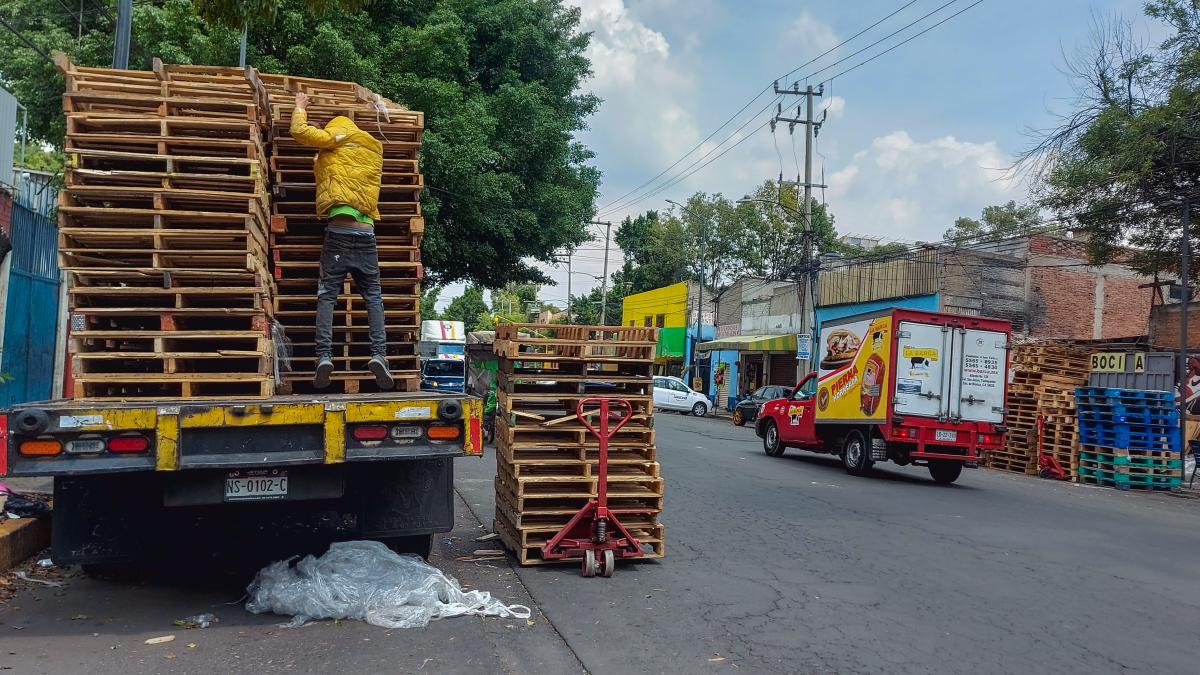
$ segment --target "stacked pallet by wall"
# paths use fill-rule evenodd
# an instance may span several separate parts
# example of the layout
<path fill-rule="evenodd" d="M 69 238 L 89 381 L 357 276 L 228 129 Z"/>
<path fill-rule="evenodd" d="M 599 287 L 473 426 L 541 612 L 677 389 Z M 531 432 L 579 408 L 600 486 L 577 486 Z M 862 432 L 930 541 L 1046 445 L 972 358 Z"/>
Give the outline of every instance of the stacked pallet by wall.
<path fill-rule="evenodd" d="M 316 151 L 293 140 L 289 131 L 295 93 L 304 92 L 310 96 L 309 123 L 321 127 L 337 115 L 345 115 L 384 145 L 384 165 L 379 207 L 382 218 L 375 224 L 388 338 L 387 357 L 399 390 L 416 390 L 419 386 L 419 367 L 416 353 L 421 275 L 420 250 L 423 228 L 419 202 L 424 183 L 417 167 L 423 131 L 423 113 L 408 111 L 353 83 L 266 74 L 257 74 L 269 105 L 271 146 L 270 169 L 274 192 L 271 238 L 272 265 L 276 286 L 275 317 L 283 326 L 291 346 L 290 370 L 282 375 L 285 391 L 310 392 L 315 363 L 315 311 L 321 247 L 326 220 L 316 213 L 313 162 Z M 353 283 L 347 278 L 335 307 L 333 340 L 335 371 L 331 391 L 349 393 L 375 391 L 374 379 L 365 366 L 371 355 L 366 308 Z"/>
<path fill-rule="evenodd" d="M 1071 477 L 1075 477 L 1077 436 L 1074 397 L 1075 388 L 1087 383 L 1090 349 L 1067 344 L 1035 344 L 1015 345 L 1011 353 L 1012 380 L 1008 391 L 1006 422 L 1008 430 L 1005 450 L 992 452 L 988 458 L 988 466 L 999 470 L 1034 475 L 1038 474 L 1039 433 L 1038 418 L 1042 419 L 1040 448 L 1054 458 Z"/>
<path fill-rule="evenodd" d="M 1180 487 L 1182 462 L 1178 411 L 1174 408 L 1174 392 L 1091 387 L 1080 387 L 1076 392 L 1080 445 L 1078 474 L 1079 482 L 1123 489 L 1168 490 Z"/>
<path fill-rule="evenodd" d="M 273 347 L 269 336 L 272 286 L 268 268 L 268 195 L 262 169 L 266 157 L 256 92 L 240 70 L 166 67 L 156 61 L 152 71 L 124 71 L 77 67 L 60 54 L 55 63 L 65 76 L 66 151 L 69 161 L 59 202 L 60 263 L 68 278 L 71 320 L 71 362 L 77 398 L 197 397 L 267 396 L 273 392 Z"/>
<path fill-rule="evenodd" d="M 623 398 L 631 403 L 634 417 L 609 441 L 608 507 L 641 543 L 648 557 L 661 557 L 664 552 L 663 526 L 658 523 L 664 487 L 654 445 L 652 369 L 656 340 L 655 328 L 570 326 L 529 324 L 502 324 L 497 327 L 494 351 L 499 356 L 497 429 L 496 530 L 523 565 L 541 564 L 541 546 L 557 533 L 588 500 L 596 498 L 598 486 L 598 441 L 575 416 L 576 405 L 587 397 Z"/>

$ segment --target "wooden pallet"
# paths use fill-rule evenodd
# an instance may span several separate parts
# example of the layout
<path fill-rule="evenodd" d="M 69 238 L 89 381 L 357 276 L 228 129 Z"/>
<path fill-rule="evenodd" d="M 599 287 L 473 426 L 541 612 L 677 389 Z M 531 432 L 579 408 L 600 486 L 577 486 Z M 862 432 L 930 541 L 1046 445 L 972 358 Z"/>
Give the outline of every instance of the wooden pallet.
<path fill-rule="evenodd" d="M 578 559 L 545 560 L 541 556 L 541 548 L 555 533 L 540 531 L 523 533 L 516 527 L 508 523 L 502 515 L 497 514 L 495 529 L 505 546 L 514 553 L 519 563 L 524 566 L 569 563 L 578 563 Z M 660 523 L 649 529 L 627 528 L 643 547 L 644 555 L 641 559 L 651 559 L 660 558 L 665 555 L 664 537 L 665 529 Z"/>

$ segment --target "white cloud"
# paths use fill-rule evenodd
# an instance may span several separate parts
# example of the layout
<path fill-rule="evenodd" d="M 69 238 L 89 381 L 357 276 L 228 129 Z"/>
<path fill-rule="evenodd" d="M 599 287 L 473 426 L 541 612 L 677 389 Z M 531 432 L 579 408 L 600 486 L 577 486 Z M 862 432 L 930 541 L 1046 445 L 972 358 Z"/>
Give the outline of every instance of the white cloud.
<path fill-rule="evenodd" d="M 793 21 L 783 36 L 785 45 L 792 54 L 799 54 L 807 58 L 812 58 L 831 49 L 841 42 L 839 38 L 831 26 L 814 17 L 809 12 L 804 11 Z"/>
<path fill-rule="evenodd" d="M 834 172 L 829 181 L 828 201 L 840 231 L 878 235 L 909 240 L 936 241 L 959 215 L 977 216 L 983 206 L 1021 198 L 1026 192 L 1005 170 L 1013 161 L 992 141 L 976 143 L 945 136 L 927 141 L 914 140 L 907 131 L 899 130 L 874 139 L 867 148 L 856 153 L 848 164 Z"/>
<path fill-rule="evenodd" d="M 846 106 L 846 101 L 843 97 L 837 96 L 831 96 L 822 99 L 821 110 L 827 113 L 829 119 L 839 119 L 844 115 Z"/>

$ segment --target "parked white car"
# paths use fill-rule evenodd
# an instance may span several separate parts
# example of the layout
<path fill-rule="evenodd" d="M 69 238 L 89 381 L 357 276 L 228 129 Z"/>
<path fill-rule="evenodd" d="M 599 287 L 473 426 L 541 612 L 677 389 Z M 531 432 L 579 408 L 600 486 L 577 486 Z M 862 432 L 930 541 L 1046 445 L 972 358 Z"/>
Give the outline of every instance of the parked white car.
<path fill-rule="evenodd" d="M 688 412 L 697 417 L 704 417 L 712 408 L 712 403 L 706 396 L 690 388 L 681 379 L 665 376 L 657 376 L 653 378 L 654 390 L 654 406 L 659 409 Z"/>

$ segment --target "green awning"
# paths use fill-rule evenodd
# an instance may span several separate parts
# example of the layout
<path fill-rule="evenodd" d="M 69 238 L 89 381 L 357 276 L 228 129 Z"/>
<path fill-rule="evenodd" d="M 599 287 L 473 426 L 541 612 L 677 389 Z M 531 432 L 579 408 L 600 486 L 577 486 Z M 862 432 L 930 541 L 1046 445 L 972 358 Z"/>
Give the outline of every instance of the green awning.
<path fill-rule="evenodd" d="M 698 347 L 698 351 L 732 350 L 743 351 L 775 351 L 796 353 L 797 347 L 796 333 L 780 335 L 748 335 L 728 337 L 701 343 Z"/>

